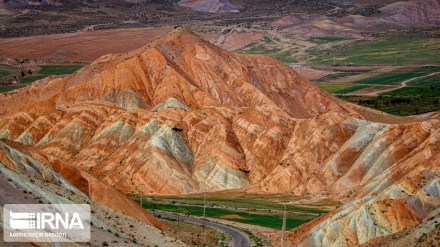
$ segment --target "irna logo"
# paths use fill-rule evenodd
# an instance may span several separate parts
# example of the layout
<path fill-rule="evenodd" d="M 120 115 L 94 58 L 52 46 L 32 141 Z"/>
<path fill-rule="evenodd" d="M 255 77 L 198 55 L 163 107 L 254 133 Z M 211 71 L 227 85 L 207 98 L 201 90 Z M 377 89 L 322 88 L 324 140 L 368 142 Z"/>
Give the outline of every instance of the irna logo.
<path fill-rule="evenodd" d="M 60 227 L 67 229 L 84 229 L 84 225 L 81 220 L 79 213 L 74 213 L 71 215 L 68 213 L 50 213 L 46 212 L 38 213 L 28 213 L 24 212 L 20 213 L 10 211 L 10 219 L 9 224 L 12 229 L 60 229 Z"/>
<path fill-rule="evenodd" d="M 90 242 L 90 206 L 86 204 L 6 204 L 3 208 L 3 238 L 5 242 L 43 242 L 47 243 L 58 242 Z"/>

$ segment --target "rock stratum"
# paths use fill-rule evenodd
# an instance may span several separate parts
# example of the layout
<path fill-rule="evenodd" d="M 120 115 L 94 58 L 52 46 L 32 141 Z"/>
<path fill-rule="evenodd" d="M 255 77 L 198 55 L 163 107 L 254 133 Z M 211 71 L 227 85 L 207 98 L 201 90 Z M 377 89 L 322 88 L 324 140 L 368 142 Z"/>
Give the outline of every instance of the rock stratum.
<path fill-rule="evenodd" d="M 439 227 L 430 218 L 438 219 L 440 166 L 440 117 L 437 113 L 405 118 L 391 116 L 342 101 L 321 90 L 290 68 L 267 56 L 238 54 L 222 50 L 185 29 L 179 28 L 157 40 L 129 53 L 116 55 L 106 55 L 72 75 L 66 77 L 41 80 L 27 88 L 8 93 L 0 98 L 0 136 L 4 144 L 49 167 L 94 200 L 122 212 L 119 202 L 101 198 L 103 190 L 122 196 L 128 193 L 159 194 L 174 194 L 231 189 L 239 189 L 252 193 L 292 193 L 296 195 L 323 193 L 342 201 L 345 205 L 292 231 L 289 236 L 291 243 L 300 245 L 327 246 L 343 246 L 363 244 L 410 229 L 425 229 L 427 235 Z M 0 154 L 0 162 L 13 171 L 25 173 L 16 163 L 24 163 L 22 156 L 12 155 L 3 148 Z M 141 220 L 160 227 L 157 222 L 145 215 Z M 421 237 L 418 230 L 414 237 Z"/>

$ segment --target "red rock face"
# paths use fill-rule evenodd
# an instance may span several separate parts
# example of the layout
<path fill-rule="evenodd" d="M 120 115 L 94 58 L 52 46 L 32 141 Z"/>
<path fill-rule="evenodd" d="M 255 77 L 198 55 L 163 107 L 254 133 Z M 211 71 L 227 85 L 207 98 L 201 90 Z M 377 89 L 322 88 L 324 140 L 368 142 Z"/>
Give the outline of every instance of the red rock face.
<path fill-rule="evenodd" d="M 291 235 L 292 242 L 317 245 L 361 244 L 417 224 L 435 208 L 439 199 L 434 190 L 439 172 L 440 123 L 438 113 L 423 117 L 401 118 L 391 116 L 344 102 L 321 90 L 291 69 L 268 57 L 259 55 L 243 55 L 223 51 L 186 30 L 177 29 L 164 37 L 128 54 L 104 56 L 75 74 L 61 79 L 47 80 L 26 90 L 0 98 L 0 137 L 26 145 L 32 157 L 50 165 L 91 197 L 116 209 L 124 210 L 100 192 L 109 185 L 124 193 L 163 194 L 177 194 L 206 190 L 241 189 L 254 193 L 272 193 L 289 192 L 299 195 L 325 192 L 348 203 L 343 208 L 303 226 Z M 426 190 L 431 191 L 429 201 L 422 193 Z M 341 231 L 332 229 L 334 223 Z"/>

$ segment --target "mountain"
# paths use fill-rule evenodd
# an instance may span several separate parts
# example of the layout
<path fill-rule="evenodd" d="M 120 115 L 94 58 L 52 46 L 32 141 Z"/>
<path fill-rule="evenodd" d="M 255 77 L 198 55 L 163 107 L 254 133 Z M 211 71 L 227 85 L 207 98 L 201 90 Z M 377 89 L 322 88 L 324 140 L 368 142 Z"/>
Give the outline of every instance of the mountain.
<path fill-rule="evenodd" d="M 413 25 L 432 25 L 440 23 L 440 5 L 439 1 L 433 0 L 413 0 L 403 3 L 397 3 L 386 6 L 380 9 L 384 15 L 386 15 L 385 19 L 393 21 L 397 23 Z"/>
<path fill-rule="evenodd" d="M 177 4 L 181 6 L 191 8 L 192 10 L 204 12 L 219 13 L 227 13 L 229 12 L 236 13 L 241 11 L 242 7 L 239 6 L 232 3 L 231 1 L 227 0 L 182 0 L 177 3 Z"/>
<path fill-rule="evenodd" d="M 278 151 L 283 152 L 294 123 L 293 118 L 308 118 L 332 111 L 354 113 L 359 107 L 345 103 L 324 92 L 281 63 L 265 56 L 243 55 L 223 51 L 188 31 L 178 29 L 160 39 L 128 54 L 105 56 L 72 76 L 66 78 L 48 79 L 37 82 L 29 88 L 3 98 L 0 104 L 0 112 L 6 113 L 2 116 L 0 136 L 40 149 L 80 168 L 128 193 L 139 190 L 138 184 L 145 183 L 144 192 L 165 193 L 183 193 L 200 190 L 199 184 L 214 189 L 239 188 L 264 178 L 275 166 L 274 162 L 253 161 L 253 156 L 245 152 L 258 153 L 258 148 L 254 150 L 242 149 L 254 146 L 244 135 L 257 134 L 253 139 L 260 138 L 282 143 Z M 157 181 L 145 180 L 145 173 L 157 174 Z M 75 142 L 65 141 L 74 137 Z"/>
<path fill-rule="evenodd" d="M 272 23 L 272 25 L 283 27 L 283 32 L 302 35 L 308 37 L 324 37 L 329 36 L 352 37 L 360 37 L 360 32 L 382 32 L 394 30 L 407 30 L 412 28 L 431 27 L 438 25 L 440 22 L 440 3 L 436 0 L 411 0 L 409 1 L 397 1 L 377 9 L 378 13 L 372 14 L 368 13 L 360 14 L 349 14 L 342 17 L 333 17 L 323 16 L 311 18 L 306 18 L 302 19 L 294 15 L 286 16 Z"/>
<path fill-rule="evenodd" d="M 434 113 L 411 117 L 396 117 L 342 101 L 321 90 L 290 68 L 267 56 L 239 54 L 225 51 L 204 40 L 185 28 L 177 28 L 170 33 L 130 53 L 104 56 L 70 76 L 40 80 L 27 88 L 7 93 L 0 100 L 0 142 L 51 168 L 95 200 L 119 211 L 123 210 L 107 200 L 97 198 L 103 186 L 114 187 L 119 196 L 130 193 L 157 194 L 179 194 L 192 192 L 237 189 L 251 193 L 292 193 L 296 195 L 324 195 L 346 203 L 341 207 L 294 230 L 287 235 L 292 243 L 322 246 L 337 246 L 362 244 L 416 227 L 432 226 L 430 219 L 439 206 L 440 198 L 438 191 L 440 152 L 440 114 Z M 3 149 L 0 162 L 10 169 L 19 172 L 14 164 L 23 160 L 22 156 L 10 155 Z M 427 235 L 434 229 L 427 227 Z"/>

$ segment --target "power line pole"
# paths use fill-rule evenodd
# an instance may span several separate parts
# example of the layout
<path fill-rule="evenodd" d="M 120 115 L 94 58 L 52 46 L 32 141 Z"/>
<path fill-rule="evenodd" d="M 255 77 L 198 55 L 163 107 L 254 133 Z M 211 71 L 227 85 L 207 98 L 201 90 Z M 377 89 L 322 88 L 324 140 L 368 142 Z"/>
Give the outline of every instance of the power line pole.
<path fill-rule="evenodd" d="M 284 200 L 284 212 L 283 219 L 282 230 L 281 243 L 281 247 L 284 247 L 284 237 L 286 225 L 286 203 Z"/>
<path fill-rule="evenodd" d="M 140 184 L 141 188 L 140 192 L 141 196 L 141 201 L 140 199 L 141 204 L 140 204 L 142 208 L 143 206 L 143 190 L 142 189 L 144 184 Z"/>

